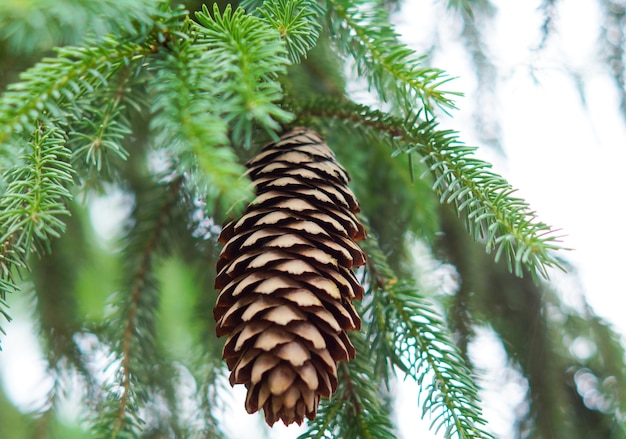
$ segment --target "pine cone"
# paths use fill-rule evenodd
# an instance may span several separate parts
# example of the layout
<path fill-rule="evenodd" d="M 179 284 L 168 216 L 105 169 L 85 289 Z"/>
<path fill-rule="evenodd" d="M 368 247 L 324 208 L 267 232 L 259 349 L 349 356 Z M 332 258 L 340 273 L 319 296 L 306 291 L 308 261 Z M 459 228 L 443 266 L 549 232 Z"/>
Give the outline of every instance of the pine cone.
<path fill-rule="evenodd" d="M 337 388 L 337 362 L 354 358 L 355 350 L 345 331 L 359 329 L 361 322 L 351 302 L 362 298 L 364 291 L 350 268 L 365 264 L 365 255 L 354 242 L 365 238 L 365 230 L 354 215 L 360 208 L 347 184 L 350 177 L 317 133 L 304 128 L 297 128 L 282 136 L 280 143 L 266 145 L 260 153 L 246 164 L 257 193 L 242 218 L 225 225 L 219 239 L 225 244 L 218 261 L 215 287 L 221 290 L 214 311 L 218 336 L 229 335 L 222 354 L 229 368 L 231 385 L 244 383 L 247 387 L 246 410 L 252 414 L 263 407 L 266 421 L 270 426 L 280 419 L 287 425 L 294 422 L 301 424 L 305 416 L 314 420 L 321 395 L 328 398 Z"/>

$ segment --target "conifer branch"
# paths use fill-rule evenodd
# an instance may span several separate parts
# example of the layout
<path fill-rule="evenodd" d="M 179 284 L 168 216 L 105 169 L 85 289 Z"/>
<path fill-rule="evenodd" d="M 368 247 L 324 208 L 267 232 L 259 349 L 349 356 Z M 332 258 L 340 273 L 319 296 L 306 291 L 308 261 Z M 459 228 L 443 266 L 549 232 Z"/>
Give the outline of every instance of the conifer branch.
<path fill-rule="evenodd" d="M 10 320 L 5 310 L 6 305 L 5 298 L 7 292 L 12 292 L 18 289 L 14 276 L 22 269 L 27 268 L 27 259 L 31 252 L 40 250 L 49 251 L 49 239 L 61 236 L 65 227 L 61 217 L 69 214 L 65 203 L 72 197 L 67 188 L 73 183 L 73 171 L 70 165 L 70 152 L 65 146 L 65 141 L 59 130 L 41 124 L 33 134 L 33 139 L 22 157 L 22 165 L 5 171 L 2 179 L 7 183 L 0 202 L 0 312 L 6 319 Z"/>
<path fill-rule="evenodd" d="M 0 100 L 0 144 L 4 143 L 10 135 L 16 132 L 31 131 L 36 128 L 35 121 L 39 119 L 46 121 L 57 120 L 64 122 L 71 116 L 76 117 L 83 111 L 76 106 L 76 101 L 86 93 L 90 93 L 107 84 L 110 77 L 122 67 L 144 56 L 148 50 L 129 39 L 125 41 L 109 36 L 98 42 L 92 41 L 91 45 L 83 47 L 65 47 L 57 49 L 58 56 L 54 58 L 47 58 L 22 74 L 20 82 L 10 85 Z"/>
<path fill-rule="evenodd" d="M 87 34 L 99 37 L 112 32 L 118 33 L 134 31 L 137 25 L 149 26 L 157 10 L 154 0 L 126 0 L 122 2 L 115 0 L 101 0 L 97 1 L 81 0 L 40 0 L 36 2 L 26 2 L 22 0 L 3 0 L 0 4 L 0 40 L 7 40 L 9 48 L 16 52 L 26 53 L 49 49 L 52 45 L 77 44 Z"/>
<path fill-rule="evenodd" d="M 147 147 L 139 129 L 134 130 L 140 140 L 122 143 L 151 111 L 151 138 L 168 157 L 171 173 L 153 190 L 145 191 L 139 169 L 146 161 L 137 153 L 127 168 L 137 201 L 124 242 L 124 283 L 116 295 L 114 313 L 103 325 L 111 333 L 97 349 L 110 348 L 114 375 L 103 406 L 88 408 L 98 416 L 93 429 L 99 437 L 122 438 L 157 435 L 224 437 L 214 416 L 223 369 L 214 351 L 217 344 L 211 324 L 204 327 L 202 351 L 187 367 L 198 389 L 190 403 L 195 416 L 191 421 L 177 410 L 191 407 L 178 393 L 185 383 L 177 365 L 162 358 L 157 330 L 160 293 L 155 271 L 155 258 L 175 247 L 171 234 L 181 231 L 199 209 L 210 216 L 221 216 L 232 205 L 247 201 L 253 192 L 235 150 L 260 142 L 260 129 L 276 138 L 275 132 L 293 122 L 292 106 L 304 125 L 343 123 L 362 138 L 377 137 L 378 145 L 390 144 L 394 155 L 417 153 L 441 203 L 453 203 L 473 237 L 508 262 L 509 270 L 519 275 L 526 269 L 547 277 L 547 267 L 560 265 L 551 252 L 560 248 L 556 237 L 504 179 L 490 170 L 491 164 L 473 158 L 474 148 L 463 145 L 454 132 L 441 129 L 433 119 L 435 108 L 452 109 L 454 93 L 441 90 L 448 79 L 441 70 L 425 67 L 423 59 L 401 42 L 383 5 L 397 4 L 397 0 L 326 0 L 321 8 L 316 0 L 243 0 L 252 10 L 203 8 L 194 23 L 180 7 L 172 11 L 169 0 L 98 0 L 38 0 L 21 9 L 20 0 L 0 0 L 0 39 L 8 50 L 32 52 L 53 42 L 85 45 L 58 49 L 56 59 L 46 59 L 27 71 L 0 98 L 0 318 L 8 320 L 6 293 L 16 290 L 20 275 L 28 269 L 28 254 L 49 251 L 52 239 L 63 233 L 75 165 L 79 179 L 95 170 L 99 181 L 107 181 L 101 172 L 129 155 L 122 145 L 140 150 Z M 337 365 L 339 382 L 333 399 L 322 401 L 318 414 L 302 438 L 396 438 L 385 394 L 391 372 L 398 369 L 420 384 L 419 406 L 434 419 L 432 428 L 462 439 L 490 438 L 478 403 L 477 388 L 440 315 L 417 293 L 412 280 L 397 277 L 406 258 L 403 237 L 423 224 L 417 214 L 409 225 L 402 221 L 397 241 L 380 239 L 403 255 L 387 259 L 373 238 L 364 243 L 370 260 L 362 275 L 369 291 L 362 309 L 366 330 L 350 335 L 357 351 L 355 360 Z M 49 320 L 54 307 L 39 299 L 41 329 L 55 332 L 48 355 L 54 386 L 44 405 L 42 428 L 49 429 L 55 403 L 64 383 L 61 374 L 73 368 L 88 381 L 89 391 L 95 393 L 98 377 L 76 337 L 85 324 L 62 299 L 58 322 Z M 400 118 L 347 102 L 322 100 L 303 104 L 284 101 L 281 82 L 293 84 L 300 95 L 332 90 L 342 93 L 343 81 L 327 71 L 338 58 L 325 52 L 330 39 L 339 53 L 353 58 L 358 72 Z M 602 327 L 590 339 L 603 351 L 596 361 L 579 362 L 608 385 L 623 380 L 619 343 Z M 597 406 L 623 420 L 623 394 L 599 387 L 605 406 Z M 368 195 L 390 194 L 409 181 L 398 178 L 380 190 L 367 184 L 360 187 Z M 189 178 L 206 206 L 190 203 L 185 187 Z M 469 9 L 489 1 L 447 0 L 447 5 Z M 287 65 L 301 62 L 316 45 L 316 62 L 287 70 Z M 370 148 L 347 166 L 380 159 Z M 73 242 L 68 260 L 76 274 L 81 270 Z M 611 27 L 625 16 L 623 7 L 610 11 Z M 327 17 L 329 39 L 320 39 L 320 16 Z M 623 86 L 624 63 L 615 62 L 613 74 Z M 399 198 L 403 213 L 414 206 L 413 198 Z M 129 106 L 139 115 L 137 126 L 125 118 Z M 625 53 L 617 43 L 610 51 L 615 60 Z M 132 102 L 146 87 L 150 101 Z M 64 298 L 50 288 L 46 300 Z M 89 394 L 84 400 L 101 402 L 98 394 Z M 64 264 L 49 264 L 45 268 L 58 271 Z M 202 307 L 204 320 L 214 304 Z M 357 180 L 373 176 L 362 169 Z M 200 236 L 200 226 L 185 237 Z M 85 40 L 85 26 L 95 35 Z M 613 6 L 617 1 L 601 0 L 601 4 Z M 582 318 L 575 325 L 589 329 Z M 422 204 L 420 212 L 435 212 Z M 190 323 L 181 331 L 195 331 Z M 77 293 L 67 288 L 66 298 Z M 165 415 L 154 422 L 150 415 Z M 310 86 L 319 79 L 323 87 Z M 187 238 L 185 250 L 194 244 Z"/>
<path fill-rule="evenodd" d="M 451 97 L 460 93 L 439 90 L 441 86 L 450 80 L 443 71 L 435 68 L 422 67 L 423 59 L 417 56 L 414 51 L 399 41 L 398 35 L 390 24 L 388 13 L 379 3 L 368 0 L 326 0 L 329 17 L 329 25 L 332 30 L 338 50 L 345 55 L 351 56 L 356 64 L 358 75 L 368 79 L 370 88 L 375 90 L 384 102 L 392 102 L 407 115 L 414 113 L 419 101 L 427 112 L 431 112 L 436 106 L 445 110 L 456 108 Z"/>
<path fill-rule="evenodd" d="M 200 45 L 193 45 L 190 39 L 181 37 L 171 42 L 164 58 L 155 62 L 158 72 L 149 85 L 150 91 L 154 99 L 152 127 L 157 134 L 157 143 L 163 148 L 177 155 L 172 159 L 177 160 L 180 174 L 190 171 L 202 192 L 207 198 L 208 205 L 212 207 L 220 196 L 224 197 L 222 204 L 225 209 L 251 199 L 253 192 L 248 180 L 240 178 L 245 174 L 245 168 L 238 161 L 233 149 L 229 147 L 227 118 L 223 113 L 219 95 L 220 85 L 216 81 L 219 67 Z"/>
<path fill-rule="evenodd" d="M 200 429 L 202 437 L 208 437 L 216 439 L 227 439 L 225 434 L 220 427 L 219 421 L 214 414 L 219 402 L 218 392 L 223 391 L 228 391 L 225 387 L 219 383 L 218 378 L 225 375 L 226 371 L 221 361 L 219 352 L 210 352 L 194 360 L 194 366 L 189 369 L 194 376 L 198 387 L 197 419 L 202 422 Z"/>
<path fill-rule="evenodd" d="M 350 334 L 350 339 L 354 345 L 357 352 L 356 358 L 348 362 L 338 363 L 338 370 L 339 384 L 336 392 L 330 400 L 323 400 L 321 404 L 316 418 L 309 422 L 309 430 L 297 439 L 339 438 L 348 439 L 395 439 L 397 435 L 388 411 L 381 400 L 380 381 L 372 367 L 371 360 L 366 354 L 370 349 L 362 331 L 356 331 Z"/>
<path fill-rule="evenodd" d="M 94 428 L 100 437 L 115 438 L 137 435 L 142 422 L 139 413 L 141 406 L 146 403 L 148 394 L 146 381 L 150 376 L 156 349 L 155 342 L 156 315 L 159 301 L 159 293 L 152 267 L 155 254 L 168 248 L 164 243 L 166 239 L 166 231 L 182 182 L 182 178 L 176 178 L 165 187 L 166 192 L 164 200 L 162 192 L 164 186 L 157 186 L 152 193 L 146 194 L 146 200 L 139 201 L 135 210 L 135 224 L 128 234 L 128 242 L 126 250 L 128 275 L 128 288 L 121 292 L 117 311 L 110 324 L 114 331 L 113 340 L 119 363 L 115 385 L 110 390 L 109 399 Z"/>
<path fill-rule="evenodd" d="M 318 20 L 323 11 L 318 3 L 314 0 L 271 0 L 264 1 L 262 6 L 257 10 L 270 26 L 278 30 L 280 36 L 285 42 L 292 63 L 296 64 L 300 62 L 302 58 L 306 58 L 308 51 L 316 45 L 321 29 L 321 25 Z"/>
<path fill-rule="evenodd" d="M 422 415 L 430 414 L 434 418 L 430 427 L 436 432 L 445 427 L 445 437 L 474 438 L 493 438 L 482 427 L 486 424 L 479 407 L 478 391 L 460 353 L 449 337 L 449 332 L 442 319 L 427 301 L 418 294 L 410 283 L 398 280 L 386 261 L 385 257 L 373 238 L 369 238 L 363 245 L 368 255 L 367 270 L 372 301 L 368 305 L 367 315 L 372 319 L 368 336 L 371 351 L 378 357 L 376 363 L 387 363 L 388 368 L 397 367 L 420 384 Z M 431 375 L 430 382 L 425 382 Z"/>
<path fill-rule="evenodd" d="M 284 44 L 278 32 L 265 23 L 262 19 L 246 14 L 242 8 L 238 8 L 233 12 L 229 4 L 221 14 L 215 3 L 212 16 L 206 6 L 196 14 L 198 22 L 193 25 L 198 34 L 197 44 L 207 51 L 208 60 L 213 63 L 216 74 L 214 80 L 221 87 L 213 92 L 221 97 L 226 119 L 231 124 L 234 141 L 249 146 L 252 139 L 253 123 L 257 123 L 269 133 L 280 129 L 279 123 L 289 122 L 293 116 L 274 103 L 282 98 L 282 87 L 277 79 L 279 74 L 284 73 L 289 62 Z"/>
<path fill-rule="evenodd" d="M 69 144 L 73 151 L 73 162 L 83 164 L 88 168 L 95 169 L 98 173 L 109 168 L 109 160 L 111 156 L 123 160 L 127 159 L 128 153 L 121 143 L 124 138 L 132 132 L 128 120 L 123 116 L 124 106 L 121 102 L 121 96 L 105 96 L 100 99 L 93 98 L 93 104 L 88 104 L 83 107 L 86 116 L 73 125 Z M 105 108 L 96 108 L 95 105 L 103 105 Z"/>
<path fill-rule="evenodd" d="M 539 275 L 548 278 L 547 267 L 561 267 L 552 252 L 561 249 L 553 230 L 543 222 L 538 221 L 535 213 L 523 199 L 513 196 L 515 191 L 505 179 L 490 170 L 491 164 L 473 157 L 475 149 L 460 142 L 455 132 L 448 130 L 439 130 L 436 121 L 425 121 L 415 118 L 400 119 L 358 104 L 328 100 L 299 104 L 300 119 L 322 118 L 347 122 L 350 128 L 360 127 L 386 136 L 393 147 L 395 155 L 402 153 L 418 153 L 422 158 L 422 162 L 434 180 L 433 189 L 439 196 L 441 203 L 452 203 L 459 214 L 464 214 L 467 228 L 475 240 L 483 242 L 488 252 L 494 251 L 496 260 L 504 256 L 510 271 L 521 277 L 525 266 L 534 276 Z"/>

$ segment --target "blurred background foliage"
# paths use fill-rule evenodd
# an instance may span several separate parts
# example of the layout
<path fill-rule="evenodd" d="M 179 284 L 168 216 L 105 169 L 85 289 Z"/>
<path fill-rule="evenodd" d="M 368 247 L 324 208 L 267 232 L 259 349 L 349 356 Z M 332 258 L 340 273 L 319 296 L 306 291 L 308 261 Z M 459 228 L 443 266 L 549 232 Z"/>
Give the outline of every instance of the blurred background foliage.
<path fill-rule="evenodd" d="M 371 136 L 367 148 L 342 123 L 325 123 L 318 127 L 353 178 L 352 185 L 390 266 L 401 276 L 414 277 L 427 262 L 415 254 L 416 242 L 426 243 L 428 259 L 434 258 L 436 268 L 451 271 L 454 282 L 450 292 L 429 292 L 444 314 L 460 351 L 471 366 L 469 347 L 479 330 L 490 329 L 502 343 L 509 366 L 527 383 L 527 396 L 519 409 L 516 429 L 520 438 L 626 438 L 626 371 L 622 339 L 585 304 L 575 308 L 564 303 L 549 282 L 534 282 L 528 272 L 522 279 L 511 274 L 503 261 L 496 263 L 467 232 L 463 222 L 449 205 L 440 205 L 429 177 L 419 178 L 426 168 L 419 160 L 405 155 L 391 158 L 388 141 Z M 133 135 L 123 138 L 129 159 L 116 161 L 116 178 L 82 176 L 86 181 L 71 203 L 66 233 L 52 241 L 52 253 L 32 258 L 32 276 L 24 280 L 22 293 L 8 296 L 9 303 L 25 301 L 26 317 L 13 312 L 15 319 L 31 318 L 38 334 L 51 389 L 46 399 L 29 408 L 15 403 L 0 387 L 0 438 L 81 438 L 87 435 L 83 421 L 67 398 L 78 384 L 86 394 L 93 394 L 94 410 L 107 410 L 100 394 L 107 373 L 88 371 L 107 355 L 92 337 L 116 329 L 105 324 L 120 283 L 132 283 L 130 266 L 147 262 L 125 260 L 121 253 L 128 230 L 141 228 L 141 219 L 162 195 L 145 167 L 159 162 L 147 146 L 148 115 L 126 112 Z M 219 363 L 221 344 L 215 339 L 212 311 L 216 296 L 213 285 L 220 217 L 206 218 L 200 199 L 179 198 L 172 182 L 166 184 L 173 192 L 171 216 L 167 219 L 170 248 L 154 261 L 154 283 L 161 286 L 155 326 L 159 336 L 151 376 L 160 392 L 184 392 L 191 379 L 197 389 L 210 389 L 217 374 L 206 372 Z M 129 26 L 132 17 L 149 22 L 143 1 L 85 0 L 2 0 L 0 7 L 0 90 L 18 80 L 18 75 L 44 57 L 53 56 L 52 47 L 80 43 L 88 32 L 97 36 Z M 301 98 L 320 96 L 343 98 L 346 94 L 346 66 L 324 34 L 303 63 L 290 66 L 281 79 L 287 96 Z M 449 1 L 462 23 L 460 37 L 473 61 L 479 88 L 477 108 L 489 107 L 495 70 L 481 38 L 481 25 L 497 12 L 489 0 Z M 196 413 L 187 413 L 180 407 L 161 407 L 181 398 L 154 394 L 152 416 L 143 437 L 194 437 Z M 600 0 L 606 14 L 604 50 L 622 96 L 626 96 L 624 81 L 625 6 L 622 2 Z M 197 404 L 206 437 L 219 437 L 219 421 L 212 417 L 211 404 L 219 405 L 219 393 L 209 393 Z M 477 125 L 482 127 L 482 141 L 497 148 L 500 132 L 497 118 L 477 112 Z M 545 14 L 543 45 L 549 43 L 558 1 L 546 0 L 540 5 Z M 393 11 L 401 7 L 401 1 L 389 0 L 376 2 Z M 190 11 L 200 10 L 202 1 L 179 1 Z M 583 357 L 570 347 L 577 342 L 590 347 Z M 244 161 L 253 151 L 238 151 Z M 174 360 L 183 357 L 190 360 L 184 365 Z M 2 365 L 12 360 L 3 353 Z M 220 11 L 231 2 L 220 1 Z M 577 276 L 572 266 L 569 276 Z M 11 324 L 4 329 L 11 335 Z"/>

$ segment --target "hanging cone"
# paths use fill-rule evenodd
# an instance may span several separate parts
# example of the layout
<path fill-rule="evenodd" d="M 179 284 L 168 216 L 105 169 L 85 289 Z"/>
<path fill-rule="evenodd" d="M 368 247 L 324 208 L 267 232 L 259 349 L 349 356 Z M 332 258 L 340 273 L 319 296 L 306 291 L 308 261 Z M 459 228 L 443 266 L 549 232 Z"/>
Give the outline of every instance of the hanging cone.
<path fill-rule="evenodd" d="M 365 263 L 365 255 L 354 242 L 365 238 L 365 232 L 355 215 L 360 208 L 348 185 L 348 174 L 318 134 L 305 128 L 296 128 L 282 136 L 279 143 L 266 145 L 259 154 L 247 163 L 248 174 L 256 186 L 256 196 L 240 219 L 226 224 L 219 238 L 224 245 L 218 261 L 215 287 L 221 290 L 214 311 L 218 336 L 228 336 L 222 355 L 229 368 L 231 385 L 244 384 L 247 388 L 246 409 L 250 414 L 264 408 L 265 419 L 270 426 L 280 419 L 286 424 L 302 423 L 305 417 L 314 420 L 320 397 L 329 398 L 337 386 L 337 361 L 353 359 L 356 353 L 345 331 L 359 329 L 361 322 L 351 302 L 362 298 L 364 291 L 351 269 Z"/>

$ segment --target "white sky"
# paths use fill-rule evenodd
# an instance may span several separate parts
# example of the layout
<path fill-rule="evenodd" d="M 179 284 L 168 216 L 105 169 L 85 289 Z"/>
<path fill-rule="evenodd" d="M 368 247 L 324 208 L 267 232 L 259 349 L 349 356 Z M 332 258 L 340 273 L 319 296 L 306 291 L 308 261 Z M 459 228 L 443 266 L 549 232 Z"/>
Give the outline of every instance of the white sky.
<path fill-rule="evenodd" d="M 596 311 L 626 334 L 626 321 L 623 317 L 626 301 L 626 289 L 623 277 L 626 236 L 622 231 L 623 221 L 622 192 L 626 154 L 626 129 L 619 113 L 617 92 L 607 73 L 598 62 L 596 41 L 601 23 L 595 0 L 559 1 L 559 19 L 555 24 L 558 30 L 548 42 L 548 47 L 541 53 L 532 50 L 539 43 L 541 18 L 537 11 L 540 0 L 511 1 L 497 0 L 498 14 L 490 33 L 489 48 L 500 72 L 498 113 L 502 116 L 504 160 L 486 149 L 480 155 L 496 162 L 496 170 L 509 179 L 545 222 L 563 230 L 565 246 L 572 248 L 565 256 L 577 265 L 587 299 Z M 407 0 L 405 8 L 398 18 L 398 28 L 417 49 L 427 49 L 436 26 L 439 43 L 444 49 L 436 58 L 436 64 L 458 79 L 449 84 L 449 88 L 471 95 L 474 85 L 467 58 L 456 40 L 458 21 L 441 18 L 442 4 L 434 0 Z M 0 355 L 0 370 L 7 393 L 24 407 L 30 406 L 45 387 L 41 373 L 44 365 L 28 323 L 11 322 L 10 337 L 3 337 L 4 350 Z M 525 390 L 522 383 L 503 369 L 505 360 L 501 347 L 486 330 L 481 336 L 481 343 L 473 346 L 476 357 L 493 359 L 484 365 L 485 412 L 494 432 L 503 439 L 511 438 L 510 425 L 513 419 L 513 407 L 522 401 Z M 419 421 L 420 409 L 416 406 L 417 392 L 415 383 L 398 383 L 397 419 L 403 438 L 442 439 L 426 431 L 428 422 Z M 262 418 L 245 415 L 243 408 L 244 389 L 240 388 L 234 392 L 231 412 L 241 412 L 242 416 L 225 416 L 232 439 L 257 437 Z M 448 125 L 461 132 L 461 138 L 471 144 L 478 144 L 472 128 L 472 102 L 469 96 L 458 101 L 459 110 Z M 576 71 L 585 83 L 587 107 L 583 106 L 577 89 L 566 69 Z M 282 439 L 295 438 L 302 429 L 278 427 L 268 437 Z M 567 300 L 568 291 L 565 286 L 563 293 Z M 504 402 L 498 395 L 507 394 Z"/>

